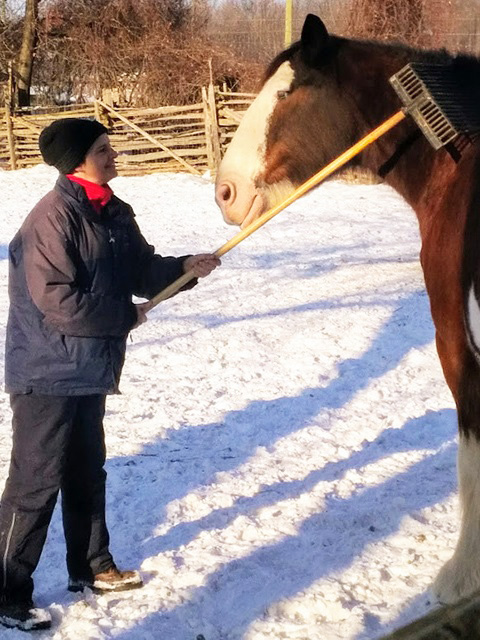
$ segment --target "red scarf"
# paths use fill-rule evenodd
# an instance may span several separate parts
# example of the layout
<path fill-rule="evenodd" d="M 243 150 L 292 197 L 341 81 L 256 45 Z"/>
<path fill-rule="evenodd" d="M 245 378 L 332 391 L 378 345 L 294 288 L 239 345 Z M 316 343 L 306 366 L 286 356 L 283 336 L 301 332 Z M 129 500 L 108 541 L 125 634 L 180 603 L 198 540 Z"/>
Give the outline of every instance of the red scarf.
<path fill-rule="evenodd" d="M 70 180 L 82 186 L 85 190 L 88 199 L 97 213 L 101 213 L 102 208 L 109 202 L 113 195 L 113 191 L 107 184 L 101 185 L 88 181 L 72 174 L 69 174 L 65 176 Z"/>

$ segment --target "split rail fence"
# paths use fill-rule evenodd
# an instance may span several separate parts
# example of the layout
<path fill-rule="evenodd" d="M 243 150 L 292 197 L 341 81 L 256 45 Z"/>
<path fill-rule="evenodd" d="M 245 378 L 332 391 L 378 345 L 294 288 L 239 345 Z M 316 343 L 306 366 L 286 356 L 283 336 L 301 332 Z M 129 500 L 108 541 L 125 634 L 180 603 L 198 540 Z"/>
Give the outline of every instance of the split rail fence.
<path fill-rule="evenodd" d="M 107 98 L 92 103 L 57 107 L 44 107 L 12 110 L 7 99 L 0 123 L 0 169 L 18 169 L 30 167 L 43 162 L 38 149 L 38 137 L 41 130 L 53 120 L 65 117 L 95 117 L 109 128 L 112 144 L 119 153 L 117 167 L 120 175 L 137 175 L 164 171 L 173 172 L 181 171 L 199 175 L 209 171 L 214 174 L 224 152 L 244 113 L 256 95 L 249 93 L 233 93 L 211 85 L 202 89 L 202 101 L 196 104 L 181 106 L 166 106 L 155 108 L 126 108 L 114 106 Z"/>

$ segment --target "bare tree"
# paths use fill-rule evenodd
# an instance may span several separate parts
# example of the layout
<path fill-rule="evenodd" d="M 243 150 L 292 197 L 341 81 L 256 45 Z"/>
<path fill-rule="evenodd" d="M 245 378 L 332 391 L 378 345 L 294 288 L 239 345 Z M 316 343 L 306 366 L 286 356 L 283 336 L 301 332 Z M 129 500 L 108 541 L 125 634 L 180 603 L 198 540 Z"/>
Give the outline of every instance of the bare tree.
<path fill-rule="evenodd" d="M 19 53 L 16 66 L 16 77 L 17 97 L 18 105 L 21 107 L 30 105 L 30 92 L 37 36 L 38 6 L 40 0 L 26 0 L 25 7 L 25 15 L 23 25 L 23 31 L 21 47 Z"/>
<path fill-rule="evenodd" d="M 12 11 L 10 6 L 6 2 L 1 6 L 4 10 L 0 18 L 0 83 L 6 82 L 9 74 L 8 70 L 11 64 L 18 52 L 20 48 L 22 36 L 23 18 L 23 9 L 21 15 L 16 12 Z"/>

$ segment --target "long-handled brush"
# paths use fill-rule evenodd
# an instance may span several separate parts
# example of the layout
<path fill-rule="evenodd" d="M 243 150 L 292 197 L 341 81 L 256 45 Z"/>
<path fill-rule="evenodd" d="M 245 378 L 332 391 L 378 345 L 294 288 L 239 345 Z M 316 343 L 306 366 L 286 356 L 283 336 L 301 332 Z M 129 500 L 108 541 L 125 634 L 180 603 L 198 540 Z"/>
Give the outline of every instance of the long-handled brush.
<path fill-rule="evenodd" d="M 452 65 L 417 63 L 409 63 L 390 78 L 390 82 L 404 105 L 402 109 L 393 115 L 301 185 L 285 200 L 263 214 L 214 252 L 214 256 L 221 257 L 301 196 L 320 183 L 408 116 L 412 118 L 435 150 L 452 143 L 462 135 L 468 142 L 480 131 L 480 106 L 473 101 L 468 92 L 459 82 Z M 195 277 L 193 271 L 189 271 L 151 299 L 152 308 L 175 293 L 182 287 Z"/>

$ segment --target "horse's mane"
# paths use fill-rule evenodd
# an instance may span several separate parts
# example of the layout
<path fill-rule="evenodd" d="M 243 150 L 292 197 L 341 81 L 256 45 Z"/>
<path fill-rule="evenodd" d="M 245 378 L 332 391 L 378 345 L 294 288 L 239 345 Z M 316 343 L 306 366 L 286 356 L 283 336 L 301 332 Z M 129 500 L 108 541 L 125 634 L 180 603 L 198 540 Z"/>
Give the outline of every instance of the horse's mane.
<path fill-rule="evenodd" d="M 263 79 L 262 84 L 272 76 L 273 76 L 280 66 L 285 62 L 291 59 L 296 52 L 300 49 L 300 42 L 296 42 L 288 48 L 279 53 L 269 64 L 266 69 Z"/>
<path fill-rule="evenodd" d="M 436 64 L 445 64 L 452 63 L 461 83 L 463 78 L 464 83 L 480 87 L 480 58 L 464 53 L 453 54 L 444 49 L 426 49 L 416 48 L 403 43 L 393 42 L 382 42 L 377 40 L 359 39 L 348 39 L 340 36 L 330 35 L 331 41 L 330 52 L 351 45 L 370 48 L 372 54 L 389 52 L 400 54 L 404 58 Z M 301 47 L 299 40 L 278 54 L 268 65 L 263 78 L 263 83 L 270 78 L 284 62 L 291 60 Z"/>

